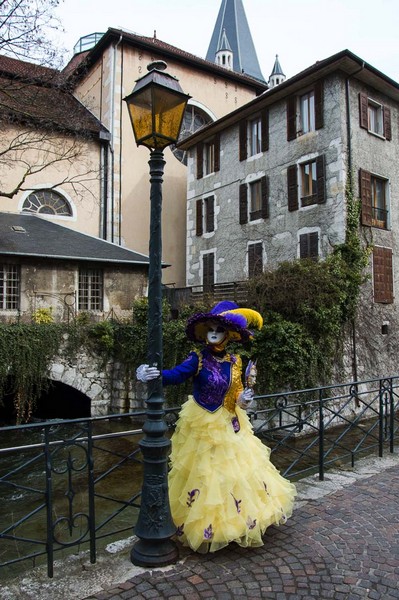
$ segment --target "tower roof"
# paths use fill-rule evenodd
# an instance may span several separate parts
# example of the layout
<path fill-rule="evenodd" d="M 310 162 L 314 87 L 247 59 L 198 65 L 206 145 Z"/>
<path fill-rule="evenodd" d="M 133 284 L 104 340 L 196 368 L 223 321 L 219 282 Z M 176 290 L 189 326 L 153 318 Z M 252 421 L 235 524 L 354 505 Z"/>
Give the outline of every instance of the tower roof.
<path fill-rule="evenodd" d="M 231 51 L 231 47 L 228 40 L 225 29 L 223 29 L 223 31 L 217 51 L 218 50 L 219 51 L 226 50 Z"/>
<path fill-rule="evenodd" d="M 281 75 L 285 76 L 285 75 L 282 70 L 278 57 L 277 53 L 273 69 L 271 75 L 270 75 L 271 77 L 275 75 Z"/>
<path fill-rule="evenodd" d="M 240 73 L 244 73 L 261 81 L 265 81 L 260 68 L 252 38 L 245 13 L 242 0 L 222 0 L 214 30 L 211 39 L 206 57 L 208 61 L 214 62 L 216 54 L 221 48 L 222 39 L 224 33 L 229 43 L 230 48 L 233 53 L 233 70 Z"/>

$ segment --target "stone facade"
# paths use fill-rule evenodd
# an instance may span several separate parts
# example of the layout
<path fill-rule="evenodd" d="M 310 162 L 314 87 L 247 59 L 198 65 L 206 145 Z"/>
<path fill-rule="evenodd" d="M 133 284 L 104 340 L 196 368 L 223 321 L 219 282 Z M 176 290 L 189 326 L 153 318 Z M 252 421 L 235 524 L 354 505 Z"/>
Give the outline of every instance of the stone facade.
<path fill-rule="evenodd" d="M 336 245 L 345 242 L 347 209 L 345 190 L 351 174 L 354 195 L 362 201 L 361 236 L 373 251 L 369 268 L 369 278 L 362 291 L 362 307 L 353 332 L 348 333 L 346 371 L 340 378 L 363 378 L 397 373 L 396 349 L 399 341 L 399 316 L 395 299 L 399 286 L 393 270 L 399 259 L 398 239 L 399 215 L 397 208 L 399 193 L 399 178 L 396 167 L 399 157 L 399 86 L 346 50 L 319 63 L 283 83 L 192 137 L 184 146 L 190 152 L 189 159 L 187 218 L 187 286 L 244 281 L 254 273 L 254 268 L 271 269 L 283 261 L 312 256 L 323 259 Z M 206 147 L 213 144 L 220 149 L 215 168 L 208 169 Z M 258 137 L 258 147 L 253 151 L 254 138 Z"/>

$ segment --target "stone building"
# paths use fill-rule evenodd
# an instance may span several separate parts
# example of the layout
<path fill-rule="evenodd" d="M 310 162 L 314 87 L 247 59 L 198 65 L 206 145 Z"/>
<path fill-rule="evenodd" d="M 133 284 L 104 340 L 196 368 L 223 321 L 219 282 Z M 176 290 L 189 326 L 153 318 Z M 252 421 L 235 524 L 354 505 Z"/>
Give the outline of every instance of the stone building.
<path fill-rule="evenodd" d="M 351 342 L 355 368 L 348 376 L 359 378 L 397 372 L 396 350 L 399 339 L 399 319 L 397 303 L 399 281 L 394 268 L 399 262 L 398 234 L 399 228 L 399 177 L 397 171 L 399 156 L 399 85 L 349 51 L 345 50 L 309 67 L 193 135 L 181 147 L 188 152 L 187 265 L 186 285 L 204 287 L 247 279 L 282 262 L 308 257 L 324 259 L 337 244 L 345 242 L 347 209 L 346 186 L 351 178 L 355 195 L 362 200 L 361 236 L 373 248 L 370 263 L 370 281 L 364 285 L 361 311 Z"/>

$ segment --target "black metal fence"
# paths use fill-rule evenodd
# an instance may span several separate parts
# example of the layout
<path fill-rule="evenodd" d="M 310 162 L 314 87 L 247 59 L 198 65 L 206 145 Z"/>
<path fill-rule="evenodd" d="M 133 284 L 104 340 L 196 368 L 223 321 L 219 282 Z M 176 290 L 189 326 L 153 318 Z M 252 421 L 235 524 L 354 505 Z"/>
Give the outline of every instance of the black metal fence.
<path fill-rule="evenodd" d="M 141 437 L 145 412 L 69 421 L 49 421 L 0 429 L 0 566 L 5 574 L 13 573 L 22 561 L 30 560 L 31 565 L 47 561 L 48 576 L 52 577 L 54 559 L 69 552 L 89 549 L 91 562 L 95 562 L 98 549 L 103 542 L 131 536 L 138 513 L 142 480 L 141 456 L 138 444 Z M 273 462 L 285 476 L 293 480 L 317 473 L 322 480 L 327 469 L 355 462 L 356 458 L 372 454 L 383 456 L 384 451 L 393 452 L 399 437 L 399 376 L 340 385 L 257 397 L 256 406 L 250 413 L 255 432 L 271 449 Z M 172 432 L 178 409 L 167 409 L 166 419 Z"/>

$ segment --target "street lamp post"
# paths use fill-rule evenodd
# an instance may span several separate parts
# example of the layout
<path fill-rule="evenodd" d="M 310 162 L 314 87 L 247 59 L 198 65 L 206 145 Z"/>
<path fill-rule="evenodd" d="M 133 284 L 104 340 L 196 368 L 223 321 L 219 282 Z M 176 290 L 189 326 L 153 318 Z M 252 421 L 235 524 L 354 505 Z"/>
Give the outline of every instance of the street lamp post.
<path fill-rule="evenodd" d="M 162 347 L 162 230 L 161 226 L 162 204 L 162 186 L 164 167 L 163 149 L 177 141 L 179 135 L 184 112 L 189 96 L 183 93 L 178 80 L 164 71 L 167 65 L 162 60 L 147 65 L 148 73 L 137 81 L 133 92 L 124 99 L 127 104 L 135 138 L 137 145 L 144 145 L 150 149 L 150 202 L 151 206 L 150 223 L 148 309 L 148 363 L 162 371 L 163 356 Z M 144 475 L 139 516 L 135 529 L 138 540 L 131 550 L 131 562 L 137 566 L 158 567 L 176 562 L 178 555 L 177 545 L 170 538 L 177 532 L 171 516 L 168 492 L 168 456 L 170 448 L 170 441 L 165 435 L 167 428 L 164 418 L 164 402 L 162 380 L 159 378 L 148 383 L 147 414 L 143 429 L 145 435 L 140 444 L 143 457 Z"/>

